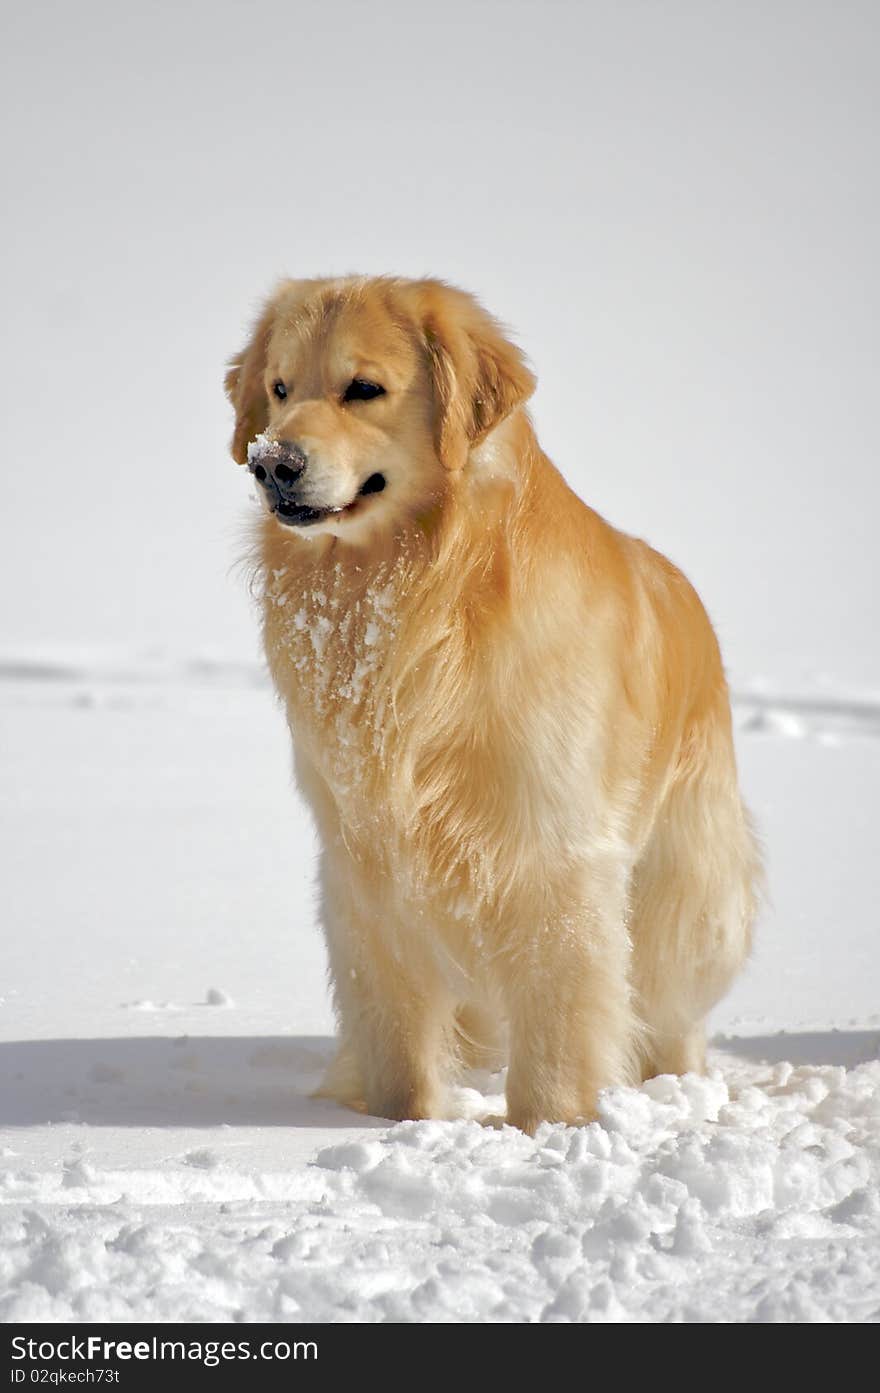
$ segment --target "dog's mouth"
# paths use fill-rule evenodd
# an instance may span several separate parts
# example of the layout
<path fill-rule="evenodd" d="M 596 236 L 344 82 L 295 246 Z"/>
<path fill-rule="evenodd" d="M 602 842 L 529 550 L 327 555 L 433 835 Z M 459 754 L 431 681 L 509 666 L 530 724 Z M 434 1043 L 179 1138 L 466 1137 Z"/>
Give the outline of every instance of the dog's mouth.
<path fill-rule="evenodd" d="M 341 507 L 316 508 L 291 501 L 278 499 L 271 505 L 271 511 L 280 524 L 291 527 L 307 527 L 332 517 L 339 517 L 351 513 L 360 507 L 364 498 L 384 491 L 387 479 L 380 473 L 374 473 L 367 479 L 351 502 Z"/>

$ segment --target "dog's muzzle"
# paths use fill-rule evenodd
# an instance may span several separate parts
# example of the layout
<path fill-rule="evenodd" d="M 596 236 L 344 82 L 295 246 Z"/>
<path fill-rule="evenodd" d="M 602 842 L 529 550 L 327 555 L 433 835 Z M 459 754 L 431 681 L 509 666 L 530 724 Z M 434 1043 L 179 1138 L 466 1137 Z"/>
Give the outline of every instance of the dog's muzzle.
<path fill-rule="evenodd" d="M 280 441 L 264 433 L 259 435 L 248 445 L 248 468 L 265 493 L 269 509 L 279 522 L 292 527 L 305 527 L 321 521 L 329 516 L 351 511 L 362 497 L 382 492 L 386 486 L 385 476 L 377 472 L 370 475 L 357 491 L 356 495 L 348 504 L 319 507 L 304 504 L 299 499 L 299 481 L 308 463 L 307 453 L 294 442 Z"/>
<path fill-rule="evenodd" d="M 270 510 L 280 522 L 290 526 L 307 526 L 319 521 L 334 510 L 315 508 L 298 501 L 298 482 L 308 463 L 307 454 L 296 443 L 277 440 L 262 433 L 248 447 L 248 468 L 264 491 Z"/>

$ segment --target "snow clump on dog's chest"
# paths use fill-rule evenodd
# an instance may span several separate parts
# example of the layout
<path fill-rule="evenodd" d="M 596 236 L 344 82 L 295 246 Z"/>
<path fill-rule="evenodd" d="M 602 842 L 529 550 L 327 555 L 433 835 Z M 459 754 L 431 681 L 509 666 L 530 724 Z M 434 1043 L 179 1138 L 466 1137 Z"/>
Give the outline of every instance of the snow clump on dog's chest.
<path fill-rule="evenodd" d="M 285 568 L 270 571 L 265 588 L 267 637 L 271 658 L 293 668 L 295 676 L 283 686 L 296 694 L 297 719 L 321 728 L 322 770 L 340 792 L 361 781 L 363 760 L 381 752 L 381 726 L 385 702 L 377 700 L 376 685 L 399 627 L 397 605 L 402 577 L 399 566 L 382 567 L 362 589 L 352 585 L 348 573 L 338 564 L 313 583 L 303 583 L 301 575 L 294 583 Z"/>

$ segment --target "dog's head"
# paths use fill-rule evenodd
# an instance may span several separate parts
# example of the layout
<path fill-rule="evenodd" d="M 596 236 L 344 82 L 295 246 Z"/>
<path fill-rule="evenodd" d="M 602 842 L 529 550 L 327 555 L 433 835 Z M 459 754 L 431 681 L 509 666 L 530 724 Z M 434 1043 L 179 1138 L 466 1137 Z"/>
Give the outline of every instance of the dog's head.
<path fill-rule="evenodd" d="M 247 348 L 230 363 L 225 386 L 237 414 L 231 452 L 236 462 L 248 466 L 261 487 L 269 510 L 281 526 L 340 534 L 427 512 L 442 495 L 451 474 L 466 468 L 471 450 L 532 394 L 535 381 L 517 348 L 472 297 L 436 280 L 345 279 L 283 282 L 262 312 Z"/>

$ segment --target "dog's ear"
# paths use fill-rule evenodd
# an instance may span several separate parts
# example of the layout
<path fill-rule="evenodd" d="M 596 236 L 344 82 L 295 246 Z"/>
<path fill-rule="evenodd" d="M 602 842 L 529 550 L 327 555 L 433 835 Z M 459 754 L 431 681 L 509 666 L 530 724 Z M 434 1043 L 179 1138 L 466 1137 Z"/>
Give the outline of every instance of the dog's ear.
<path fill-rule="evenodd" d="M 247 444 L 268 426 L 268 408 L 264 380 L 268 342 L 276 312 L 274 298 L 262 311 L 247 346 L 230 361 L 224 380 L 225 391 L 235 410 L 235 426 L 229 452 L 238 464 L 247 464 Z"/>
<path fill-rule="evenodd" d="M 435 395 L 435 445 L 441 462 L 451 471 L 460 470 L 466 463 L 470 449 L 531 396 L 537 383 L 520 350 L 508 339 L 500 325 L 470 295 L 437 281 L 420 283 L 421 315 L 424 338 L 430 359 Z"/>

